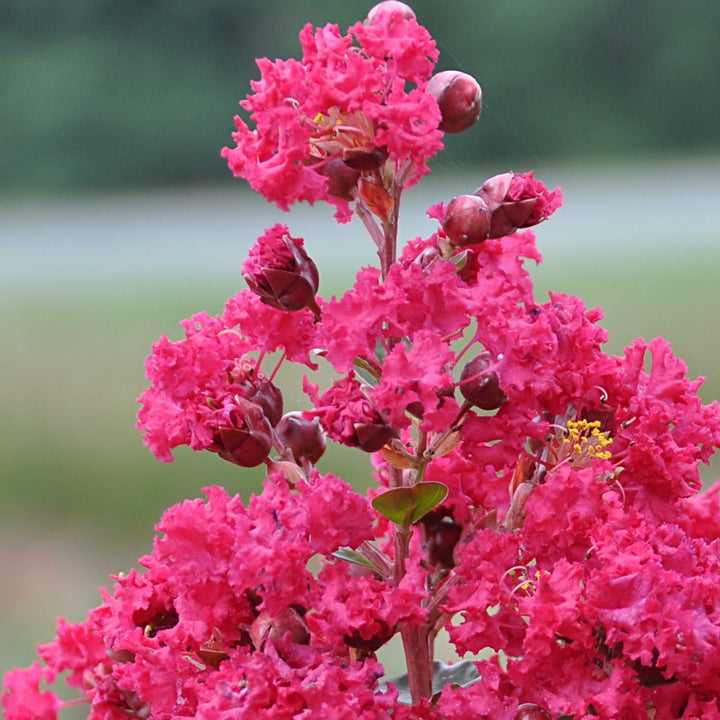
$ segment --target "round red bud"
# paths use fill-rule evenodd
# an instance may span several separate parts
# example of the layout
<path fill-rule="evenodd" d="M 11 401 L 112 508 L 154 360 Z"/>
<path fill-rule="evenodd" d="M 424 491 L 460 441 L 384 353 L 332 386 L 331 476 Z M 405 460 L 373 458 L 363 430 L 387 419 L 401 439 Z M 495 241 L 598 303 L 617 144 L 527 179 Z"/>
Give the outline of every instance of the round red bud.
<path fill-rule="evenodd" d="M 484 200 L 476 195 L 462 195 L 453 199 L 445 209 L 442 225 L 444 231 L 450 240 L 457 246 L 471 246 L 481 243 L 487 238 L 490 225 L 490 213 Z"/>
<path fill-rule="evenodd" d="M 305 419 L 301 412 L 289 412 L 283 416 L 275 429 L 276 436 L 283 445 L 291 450 L 296 462 L 300 463 L 302 459 L 306 459 L 314 465 L 324 454 L 326 447 L 325 435 L 317 418 L 310 420 Z"/>
<path fill-rule="evenodd" d="M 269 454 L 272 447 L 272 429 L 263 409 L 257 404 L 241 398 L 237 398 L 237 407 L 228 412 L 226 419 L 227 424 L 215 429 L 213 443 L 209 449 L 215 452 L 224 459 L 243 467 L 255 467 L 265 461 Z"/>
<path fill-rule="evenodd" d="M 458 133 L 472 126 L 478 119 L 482 111 L 482 93 L 480 85 L 471 75 L 455 70 L 447 70 L 438 73 L 431 78 L 425 91 L 437 99 L 442 118 L 439 128 L 442 132 L 451 133 Z"/>
<path fill-rule="evenodd" d="M 464 398 L 482 410 L 494 410 L 499 408 L 507 401 L 507 397 L 500 387 L 497 373 L 488 370 L 490 363 L 490 353 L 484 351 L 465 365 L 462 371 L 459 388 Z"/>
<path fill-rule="evenodd" d="M 416 20 L 416 16 L 413 10 L 405 3 L 394 0 L 387 0 L 379 3 L 369 10 L 364 25 L 373 25 L 379 18 L 382 13 L 401 13 L 404 19 Z"/>
<path fill-rule="evenodd" d="M 292 642 L 299 644 L 309 644 L 310 634 L 307 626 L 302 616 L 291 606 L 274 616 L 264 611 L 259 614 L 250 627 L 249 634 L 252 642 L 257 650 L 262 650 L 269 641 L 272 645 L 288 633 Z"/>

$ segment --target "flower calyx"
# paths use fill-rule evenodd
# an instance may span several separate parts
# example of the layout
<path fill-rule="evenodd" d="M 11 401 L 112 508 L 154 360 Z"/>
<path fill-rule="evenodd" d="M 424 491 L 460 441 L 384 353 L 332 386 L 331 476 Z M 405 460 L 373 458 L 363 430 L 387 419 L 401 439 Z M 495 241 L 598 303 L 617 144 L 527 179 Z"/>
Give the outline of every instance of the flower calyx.
<path fill-rule="evenodd" d="M 466 364 L 462 371 L 459 387 L 461 393 L 466 400 L 481 409 L 490 411 L 500 408 L 508 399 L 500 386 L 498 375 L 495 371 L 490 369 L 492 357 L 488 351 L 484 351 Z"/>
<path fill-rule="evenodd" d="M 532 172 L 526 173 L 507 172 L 489 178 L 475 191 L 476 195 L 484 200 L 491 214 L 488 238 L 496 238 L 511 234 L 517 230 L 534 226 L 545 220 L 560 207 L 562 200 L 561 192 L 559 188 L 549 192 L 544 184 L 534 179 Z"/>
<path fill-rule="evenodd" d="M 286 311 L 297 311 L 309 306 L 318 317 L 319 311 L 315 298 L 319 285 L 319 275 L 317 267 L 304 249 L 302 238 L 294 238 L 289 235 L 287 226 L 276 224 L 259 238 L 243 265 L 243 276 L 251 290 L 267 305 Z"/>
<path fill-rule="evenodd" d="M 272 447 L 272 427 L 261 405 L 236 395 L 232 400 L 223 407 L 222 422 L 214 431 L 213 442 L 208 449 L 215 452 L 224 459 L 243 467 L 256 467 L 266 460 Z"/>

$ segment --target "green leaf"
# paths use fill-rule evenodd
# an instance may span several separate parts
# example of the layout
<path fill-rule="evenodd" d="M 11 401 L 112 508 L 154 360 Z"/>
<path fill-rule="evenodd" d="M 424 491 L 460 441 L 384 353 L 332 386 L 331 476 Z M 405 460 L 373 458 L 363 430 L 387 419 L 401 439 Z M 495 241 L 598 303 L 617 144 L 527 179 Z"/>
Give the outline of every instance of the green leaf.
<path fill-rule="evenodd" d="M 342 547 L 333 553 L 333 556 L 346 561 L 376 570 L 378 569 L 364 556 L 351 548 L 346 546 L 347 547 Z"/>
<path fill-rule="evenodd" d="M 375 497 L 372 501 L 373 508 L 392 522 L 406 528 L 416 522 L 426 514 L 443 502 L 449 491 L 444 484 L 437 482 L 422 482 L 412 487 L 395 488 Z"/>
<path fill-rule="evenodd" d="M 370 387 L 375 387 L 379 384 L 377 378 L 373 374 L 365 361 L 357 357 L 354 360 L 354 366 L 356 375 L 367 385 Z"/>

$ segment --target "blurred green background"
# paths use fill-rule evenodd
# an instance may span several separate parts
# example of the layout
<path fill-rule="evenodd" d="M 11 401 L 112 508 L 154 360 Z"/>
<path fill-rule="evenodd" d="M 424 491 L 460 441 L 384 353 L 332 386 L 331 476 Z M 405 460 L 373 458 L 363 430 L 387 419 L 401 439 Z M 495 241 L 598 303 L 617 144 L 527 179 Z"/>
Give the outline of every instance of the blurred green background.
<path fill-rule="evenodd" d="M 360 263 L 373 261 L 371 245 L 357 225 L 336 229 L 328 208 L 299 208 L 286 217 L 230 177 L 218 152 L 229 141 L 238 102 L 257 73 L 252 58 L 298 56 L 297 32 L 305 22 L 346 26 L 365 15 L 371 2 L 176 0 L 10 0 L 0 4 L 0 288 L 3 373 L 0 394 L 5 425 L 0 438 L 0 672 L 32 660 L 34 643 L 49 640 L 58 613 L 80 621 L 109 573 L 126 569 L 152 546 L 152 526 L 167 505 L 198 494 L 202 486 L 218 482 L 246 495 L 259 486 L 260 473 L 242 471 L 210 455 L 178 451 L 176 463 L 161 466 L 142 445 L 134 427 L 135 399 L 144 387 L 142 360 L 161 333 L 180 338 L 176 321 L 203 309 L 215 314 L 241 285 L 239 268 L 249 247 L 266 226 L 281 220 L 302 236 L 321 270 L 323 296 L 343 291 Z M 549 288 L 581 295 L 589 306 L 602 305 L 615 353 L 637 336 L 666 335 L 693 375 L 708 375 L 704 399 L 720 398 L 718 265 L 720 165 L 720 4 L 710 1 L 635 3 L 589 0 L 495 0 L 442 3 L 426 0 L 411 4 L 440 44 L 440 69 L 456 67 L 475 75 L 483 86 L 485 108 L 479 124 L 464 135 L 447 138 L 447 150 L 433 162 L 434 174 L 404 199 L 404 238 L 433 231 L 422 215 L 428 204 L 473 190 L 484 178 L 507 169 L 535 169 L 542 180 L 564 186 L 566 207 L 537 233 L 546 262 L 533 272 L 541 299 Z M 332 450 L 323 467 L 363 484 L 365 458 Z M 288 407 L 300 407 L 301 393 L 288 391 Z"/>

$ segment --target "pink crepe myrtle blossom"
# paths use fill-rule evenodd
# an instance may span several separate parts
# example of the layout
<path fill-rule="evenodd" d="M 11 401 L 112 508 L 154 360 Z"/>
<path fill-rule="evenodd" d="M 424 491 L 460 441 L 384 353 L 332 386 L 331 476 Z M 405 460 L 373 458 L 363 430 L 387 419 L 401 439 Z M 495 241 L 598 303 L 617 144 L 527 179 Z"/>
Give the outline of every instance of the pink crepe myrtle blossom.
<path fill-rule="evenodd" d="M 437 58 L 436 45 L 425 28 L 399 10 L 389 7 L 375 10 L 371 23 L 355 23 L 344 36 L 334 24 L 314 29 L 308 24 L 301 33 L 302 60 L 257 60 L 262 78 L 252 83 L 253 93 L 240 103 L 256 127 L 252 130 L 241 117 L 236 117 L 235 147 L 222 150 L 234 175 L 246 178 L 253 188 L 285 210 L 296 201 L 328 201 L 337 207 L 339 219 L 349 220 L 348 198 L 354 198 L 359 178 L 383 186 L 391 175 L 402 186 L 410 186 L 428 172 L 427 161 L 441 147 L 440 114 L 436 100 L 424 91 Z M 349 179 L 341 193 L 332 185 L 338 174 Z M 343 166 L 359 174 L 342 173 Z M 329 164 L 338 160 L 346 165 L 340 166 Z"/>
<path fill-rule="evenodd" d="M 2 699 L 7 720 L 54 719 L 70 705 L 86 704 L 90 720 L 197 718 L 313 718 L 421 720 L 546 720 L 583 718 L 681 720 L 720 718 L 720 504 L 717 486 L 703 492 L 699 468 L 720 444 L 720 403 L 702 403 L 699 387 L 665 339 L 635 340 L 617 357 L 606 352 L 601 310 L 561 292 L 536 299 L 529 265 L 542 261 L 532 229 L 558 210 L 562 198 L 528 173 L 495 175 L 471 195 L 428 209 L 438 226 L 430 237 L 410 239 L 398 254 L 397 199 L 402 188 L 418 179 L 439 143 L 440 110 L 427 85 L 436 57 L 435 45 L 406 4 L 383 1 L 343 36 L 335 26 L 302 30 L 302 61 L 260 61 L 261 77 L 244 103 L 257 129 L 238 121 L 237 148 L 224 152 L 234 170 L 282 208 L 298 200 L 329 200 L 343 213 L 351 202 L 378 250 L 379 266 L 360 269 L 350 290 L 329 300 L 318 296 L 319 275 L 301 240 L 280 223 L 264 231 L 242 267 L 251 287 L 231 296 L 218 316 L 202 312 L 181 323 L 185 338 L 153 344 L 138 420 L 146 446 L 164 462 L 180 444 L 210 452 L 239 466 L 268 465 L 263 490 L 245 500 L 216 485 L 164 512 L 152 549 L 132 571 L 118 576 L 83 623 L 58 622 L 56 639 L 38 649 L 41 661 L 6 675 Z M 354 460 L 345 479 L 321 469 L 330 441 L 369 454 L 366 474 Z M 406 672 L 389 678 L 379 658 L 396 637 L 402 643 Z M 443 631 L 458 656 L 448 665 L 435 660 L 435 638 Z M 306 374 L 294 393 L 280 391 L 280 379 L 291 368 Z M 52 688 L 63 679 L 74 699 Z"/>

